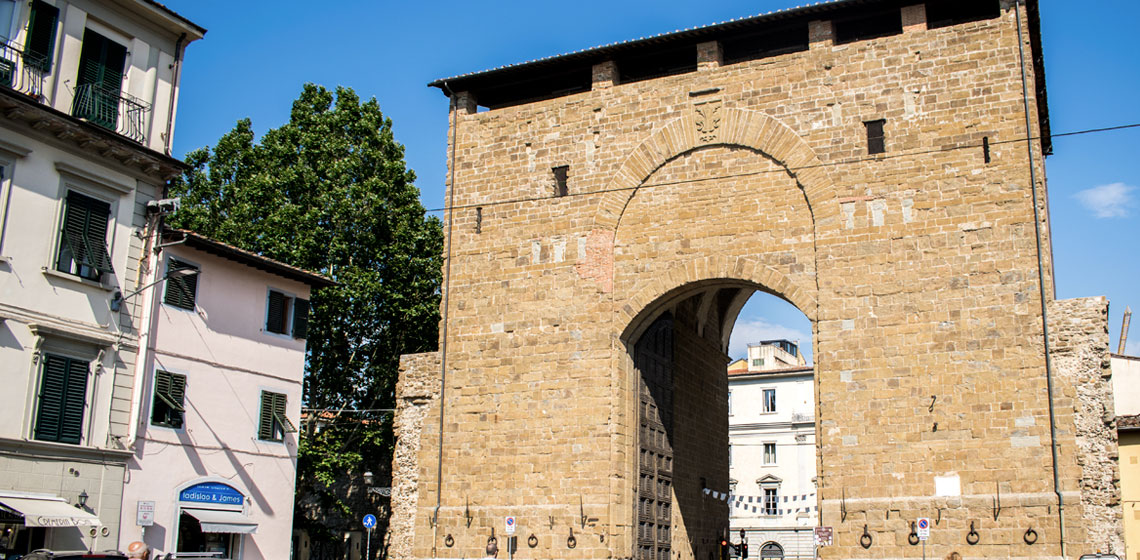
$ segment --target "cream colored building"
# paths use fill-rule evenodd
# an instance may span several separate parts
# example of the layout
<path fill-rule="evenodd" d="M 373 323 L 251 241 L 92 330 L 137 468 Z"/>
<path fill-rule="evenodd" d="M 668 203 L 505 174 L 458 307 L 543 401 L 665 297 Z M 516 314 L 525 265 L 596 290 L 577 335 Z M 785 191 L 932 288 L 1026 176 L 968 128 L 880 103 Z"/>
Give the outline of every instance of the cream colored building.
<path fill-rule="evenodd" d="M 162 210 L 163 186 L 185 166 L 169 156 L 177 103 L 178 82 L 185 46 L 202 37 L 206 30 L 149 0 L 0 0 L 0 212 L 0 376 L 5 390 L 0 395 L 0 554 L 17 554 L 44 547 L 55 549 L 118 548 L 122 487 L 137 413 L 139 308 L 137 294 L 146 276 L 145 246 Z"/>
<path fill-rule="evenodd" d="M 1126 553 L 1127 560 L 1140 560 L 1140 357 L 1114 354 L 1111 357 L 1111 364 L 1115 411 L 1118 431 L 1121 497 Z"/>
<path fill-rule="evenodd" d="M 748 345 L 748 358 L 730 364 L 728 376 L 729 398 L 729 525 L 731 541 L 739 543 L 739 532 L 744 529 L 751 558 L 813 558 L 812 530 L 819 520 L 815 480 L 816 474 L 813 370 L 805 361 L 796 344 L 783 339 Z"/>

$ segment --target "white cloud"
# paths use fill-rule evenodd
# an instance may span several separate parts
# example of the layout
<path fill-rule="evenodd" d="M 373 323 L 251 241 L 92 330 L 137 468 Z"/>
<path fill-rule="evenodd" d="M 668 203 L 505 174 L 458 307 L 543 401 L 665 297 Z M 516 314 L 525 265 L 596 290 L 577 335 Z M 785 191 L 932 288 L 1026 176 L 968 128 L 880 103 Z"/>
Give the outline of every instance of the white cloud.
<path fill-rule="evenodd" d="M 1130 210 L 1136 206 L 1136 201 L 1133 194 L 1137 187 L 1118 182 L 1087 189 L 1077 192 L 1074 196 L 1084 207 L 1093 212 L 1096 218 L 1111 218 L 1128 216 Z"/>
<path fill-rule="evenodd" d="M 805 356 L 811 362 L 811 334 L 786 326 L 769 322 L 761 318 L 747 320 L 737 320 L 730 339 L 729 354 L 734 359 L 746 357 L 747 353 L 747 345 L 765 340 L 785 339 L 793 342 L 798 341 Z"/>

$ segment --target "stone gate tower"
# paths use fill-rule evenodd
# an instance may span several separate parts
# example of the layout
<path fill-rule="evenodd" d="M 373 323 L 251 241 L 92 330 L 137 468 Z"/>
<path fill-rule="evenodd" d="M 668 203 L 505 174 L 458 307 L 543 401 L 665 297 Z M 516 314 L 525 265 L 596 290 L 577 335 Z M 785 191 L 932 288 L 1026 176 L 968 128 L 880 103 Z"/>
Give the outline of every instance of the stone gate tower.
<path fill-rule="evenodd" d="M 1046 558 L 1120 549 L 1114 436 L 1105 425 L 1106 300 L 1054 301 L 1043 162 L 1051 147 L 1036 2 L 843 0 L 568 54 L 434 82 L 451 100 L 446 271 L 440 353 L 405 357 L 400 386 L 391 553 L 398 558 L 476 558 L 493 535 L 503 544 L 505 516 L 517 520 L 520 558 L 715 560 L 729 509 L 716 495 L 728 490 L 726 349 L 737 312 L 756 289 L 776 295 L 797 306 L 813 322 L 820 520 L 836 532 L 822 558 L 917 558 L 912 520 L 934 518 L 928 556 Z"/>

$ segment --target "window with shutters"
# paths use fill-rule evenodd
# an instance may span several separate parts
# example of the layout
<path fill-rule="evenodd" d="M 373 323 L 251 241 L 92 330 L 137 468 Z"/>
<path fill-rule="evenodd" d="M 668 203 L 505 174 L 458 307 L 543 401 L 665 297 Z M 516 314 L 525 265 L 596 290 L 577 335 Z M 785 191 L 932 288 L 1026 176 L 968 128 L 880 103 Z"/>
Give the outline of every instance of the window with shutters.
<path fill-rule="evenodd" d="M 55 266 L 56 270 L 100 282 L 103 273 L 113 273 L 107 241 L 111 204 L 70 190 L 66 196 L 58 251 Z"/>
<path fill-rule="evenodd" d="M 266 391 L 262 391 L 261 396 L 258 432 L 258 439 L 268 441 L 283 441 L 285 433 L 293 433 L 297 431 L 286 415 L 287 396 L 285 394 Z"/>
<path fill-rule="evenodd" d="M 268 292 L 265 331 L 273 333 L 287 335 L 300 339 L 307 338 L 308 319 L 310 306 L 308 300 L 298 298 L 276 290 L 270 289 Z"/>
<path fill-rule="evenodd" d="M 168 259 L 163 303 L 186 310 L 193 311 L 195 308 L 199 267 L 185 261 L 172 257 Z"/>
<path fill-rule="evenodd" d="M 51 71 L 52 60 L 56 41 L 56 29 L 59 16 L 59 9 L 41 0 L 34 0 L 31 4 L 27 35 L 25 39 L 24 54 L 25 64 L 47 73 Z"/>
<path fill-rule="evenodd" d="M 41 381 L 37 396 L 36 415 L 33 437 L 37 440 L 76 444 L 81 442 L 84 423 L 84 414 L 86 406 L 86 393 L 89 363 L 78 359 L 46 353 L 41 358 L 42 364 Z"/>
<path fill-rule="evenodd" d="M 178 429 L 183 428 L 184 414 L 184 405 L 186 385 L 186 376 L 163 371 L 156 371 L 155 378 L 151 424 Z"/>
<path fill-rule="evenodd" d="M 117 43 L 90 29 L 86 29 L 81 52 L 72 114 L 76 117 L 85 119 L 92 123 L 114 131 L 118 124 L 120 99 L 124 67 L 127 52 L 126 47 Z"/>

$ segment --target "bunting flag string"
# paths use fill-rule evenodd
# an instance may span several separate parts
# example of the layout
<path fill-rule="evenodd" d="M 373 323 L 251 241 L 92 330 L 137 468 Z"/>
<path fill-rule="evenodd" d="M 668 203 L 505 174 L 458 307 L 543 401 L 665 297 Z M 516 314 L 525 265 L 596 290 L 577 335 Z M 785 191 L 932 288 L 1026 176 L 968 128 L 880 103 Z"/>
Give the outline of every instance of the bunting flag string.
<path fill-rule="evenodd" d="M 703 491 L 704 495 L 709 496 L 720 501 L 724 501 L 729 505 L 747 512 L 772 514 L 770 509 L 766 512 L 765 500 L 763 496 L 742 495 L 720 492 L 705 488 Z M 777 497 L 774 504 L 803 502 L 803 506 L 795 507 L 775 507 L 775 515 L 781 515 L 797 513 L 810 513 L 819 511 L 818 505 L 807 505 L 808 500 L 816 497 L 816 493 Z"/>

